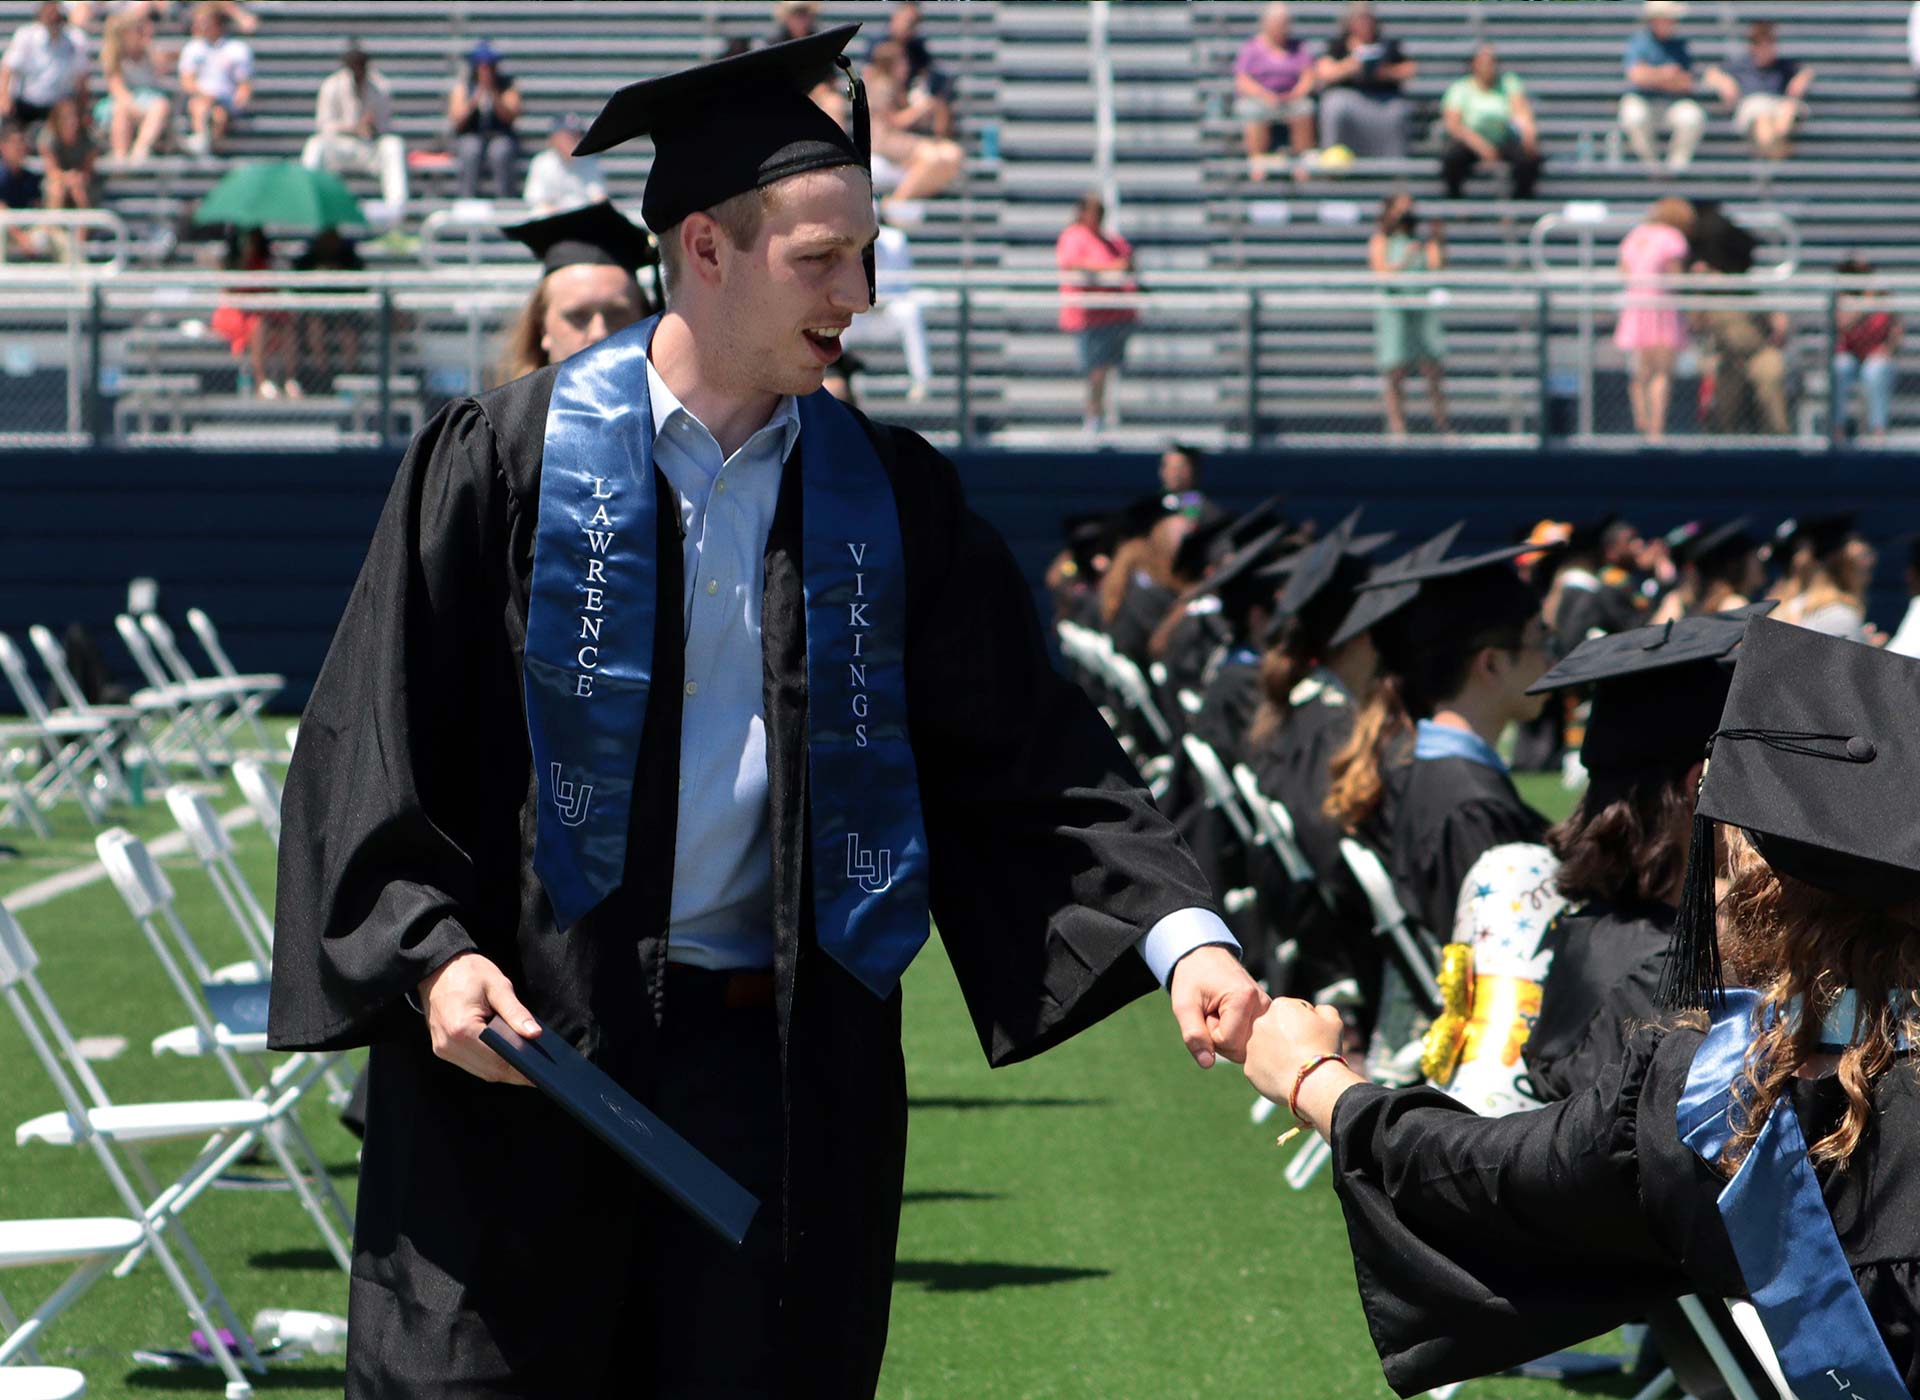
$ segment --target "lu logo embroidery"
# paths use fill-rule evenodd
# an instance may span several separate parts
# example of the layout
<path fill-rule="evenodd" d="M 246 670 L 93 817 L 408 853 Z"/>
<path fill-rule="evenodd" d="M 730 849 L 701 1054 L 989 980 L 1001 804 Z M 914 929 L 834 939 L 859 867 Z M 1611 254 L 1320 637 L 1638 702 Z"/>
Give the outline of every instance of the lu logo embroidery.
<path fill-rule="evenodd" d="M 861 847 L 859 833 L 850 833 L 847 838 L 847 878 L 858 883 L 861 889 L 874 894 L 886 891 L 892 884 L 892 853 L 890 849 L 868 850 Z"/>
<path fill-rule="evenodd" d="M 554 803 L 563 827 L 578 827 L 586 821 L 594 785 L 562 780 L 562 764 L 555 762 L 550 765 Z"/>

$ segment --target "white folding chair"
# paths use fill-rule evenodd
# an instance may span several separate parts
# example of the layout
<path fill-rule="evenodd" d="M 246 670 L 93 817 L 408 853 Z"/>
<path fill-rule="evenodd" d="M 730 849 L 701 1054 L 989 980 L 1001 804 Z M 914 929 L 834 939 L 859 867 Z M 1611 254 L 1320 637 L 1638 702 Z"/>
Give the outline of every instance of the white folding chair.
<path fill-rule="evenodd" d="M 83 1146 L 91 1151 L 120 1201 L 139 1226 L 139 1237 L 121 1255 L 113 1273 L 123 1278 L 146 1252 L 151 1252 L 207 1344 L 212 1359 L 226 1377 L 229 1400 L 242 1400 L 253 1393 L 239 1366 L 265 1371 L 242 1325 L 178 1217 L 222 1171 L 249 1150 L 271 1116 L 270 1106 L 249 1099 L 116 1105 L 110 1099 L 37 975 L 38 956 L 12 914 L 0 905 L 0 999 L 15 1018 L 64 1107 L 21 1123 L 14 1132 L 17 1145 Z M 183 1139 L 207 1139 L 200 1153 L 180 1175 L 161 1188 L 141 1155 L 141 1145 Z M 237 1339 L 239 1357 L 223 1343 L 215 1319 Z"/>
<path fill-rule="evenodd" d="M 41 1360 L 35 1349 L 40 1333 L 143 1239 L 144 1229 L 138 1220 L 120 1217 L 0 1220 L 0 1269 L 65 1264 L 77 1266 L 64 1282 L 24 1319 L 5 1309 L 0 1317 L 0 1400 L 7 1394 L 5 1383 L 18 1373 L 6 1365 L 17 1357 L 35 1365 Z"/>
<path fill-rule="evenodd" d="M 66 713 L 57 714 L 47 706 L 27 669 L 25 658 L 10 637 L 0 632 L 0 670 L 25 715 L 27 725 L 38 732 L 38 742 L 47 762 L 27 782 L 28 791 L 44 808 L 57 804 L 63 792 L 71 795 L 94 826 L 102 823 L 105 805 L 92 786 L 91 773 L 99 771 L 107 794 L 124 799 L 128 792 L 111 750 L 109 725 L 103 720 Z"/>
<path fill-rule="evenodd" d="M 210 1013 L 205 993 L 188 978 L 160 931 L 164 928 L 190 962 L 199 957 L 174 906 L 174 889 L 143 843 L 117 827 L 96 839 L 96 848 L 108 874 L 189 1015 L 192 1027 L 159 1038 L 155 1053 L 199 1053 L 213 1059 L 238 1094 L 270 1108 L 260 1136 L 343 1272 L 351 1267 L 352 1214 L 338 1194 L 318 1154 L 298 1123 L 297 1108 L 304 1093 L 333 1064 L 333 1055 L 294 1054 L 274 1069 L 263 1062 L 267 1052 L 265 1028 L 225 1026 Z M 255 1085 L 241 1067 L 241 1058 L 253 1061 Z"/>
<path fill-rule="evenodd" d="M 1775 1389 L 1777 1400 L 1795 1400 L 1780 1365 L 1776 1351 L 1753 1304 L 1747 1299 L 1733 1298 L 1724 1300 L 1735 1326 Z M 1697 1299 L 1681 1299 L 1683 1311 L 1689 1302 L 1697 1304 Z M 1735 1365 L 1732 1372 L 1739 1375 L 1739 1368 Z M 1700 1330 L 1700 1323 L 1695 1321 L 1696 1332 Z"/>
<path fill-rule="evenodd" d="M 221 650 L 215 677 L 202 677 L 190 665 L 171 628 L 157 612 L 141 614 L 139 622 L 170 671 L 182 685 L 203 686 L 224 697 L 234 708 L 226 720 L 226 731 L 229 737 L 243 725 L 251 730 L 265 757 L 274 754 L 272 742 L 258 716 L 265 704 L 285 687 L 284 677 L 276 674 L 239 675 Z M 201 615 L 210 633 L 212 624 Z M 215 633 L 214 648 L 220 646 Z"/>
<path fill-rule="evenodd" d="M 35 623 L 28 628 L 29 640 L 61 697 L 66 711 L 100 719 L 112 727 L 122 757 L 137 751 L 148 765 L 147 784 L 162 786 L 172 780 L 162 754 L 163 742 L 154 730 L 154 716 L 164 718 L 171 713 L 171 705 L 148 688 L 137 692 L 123 705 L 99 704 L 89 701 L 68 664 L 64 648 L 47 627 Z"/>
<path fill-rule="evenodd" d="M 251 759 L 240 759 L 235 762 L 232 771 L 242 794 L 276 849 L 280 845 L 282 789 L 259 761 Z"/>
<path fill-rule="evenodd" d="M 1316 885 L 1316 874 L 1299 846 L 1291 814 L 1283 803 L 1270 797 L 1260 788 L 1257 776 L 1248 764 L 1239 763 L 1232 769 L 1232 780 L 1264 842 L 1275 854 L 1289 878 L 1295 883 Z"/>
<path fill-rule="evenodd" d="M 115 620 L 116 631 L 147 684 L 146 695 L 161 708 L 167 720 L 162 734 L 155 742 L 166 742 L 175 753 L 182 744 L 204 776 L 217 779 L 216 764 L 230 761 L 216 721 L 209 723 L 209 708 L 217 718 L 218 708 L 201 689 L 184 686 L 172 679 L 154 652 L 146 635 L 130 614 L 118 614 Z"/>
<path fill-rule="evenodd" d="M 1386 940 L 1394 964 L 1407 980 L 1423 1010 L 1430 1015 L 1438 1013 L 1443 1002 L 1432 960 L 1414 923 L 1401 904 L 1391 878 L 1377 854 L 1350 836 L 1340 840 L 1341 856 L 1359 884 L 1375 919 L 1374 934 Z"/>
<path fill-rule="evenodd" d="M 19 768 L 30 762 L 39 742 L 38 727 L 22 724 L 0 724 L 0 827 L 23 822 L 34 835 L 44 840 L 50 838 L 51 830 L 24 778 L 19 775 Z"/>

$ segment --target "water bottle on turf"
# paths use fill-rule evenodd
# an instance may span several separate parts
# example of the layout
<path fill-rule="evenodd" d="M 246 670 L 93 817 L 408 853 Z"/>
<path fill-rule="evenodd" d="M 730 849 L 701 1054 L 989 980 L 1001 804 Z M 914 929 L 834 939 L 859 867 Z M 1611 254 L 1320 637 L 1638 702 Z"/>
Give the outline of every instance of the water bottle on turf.
<path fill-rule="evenodd" d="M 346 1319 L 319 1312 L 295 1309 L 265 1309 L 257 1313 L 252 1327 L 255 1339 L 266 1338 L 267 1347 L 297 1349 L 313 1355 L 340 1354 L 345 1349 L 348 1326 Z"/>

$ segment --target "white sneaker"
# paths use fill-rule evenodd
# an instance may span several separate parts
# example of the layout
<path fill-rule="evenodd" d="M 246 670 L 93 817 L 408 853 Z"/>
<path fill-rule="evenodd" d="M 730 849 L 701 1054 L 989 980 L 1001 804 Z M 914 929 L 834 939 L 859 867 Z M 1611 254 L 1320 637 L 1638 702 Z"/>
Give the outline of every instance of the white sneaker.
<path fill-rule="evenodd" d="M 304 391 L 296 379 L 290 378 L 284 381 L 283 390 L 284 397 L 291 400 L 297 400 L 305 398 Z"/>
<path fill-rule="evenodd" d="M 270 380 L 262 380 L 257 387 L 257 396 L 264 400 L 278 400 L 281 396 L 280 387 Z"/>

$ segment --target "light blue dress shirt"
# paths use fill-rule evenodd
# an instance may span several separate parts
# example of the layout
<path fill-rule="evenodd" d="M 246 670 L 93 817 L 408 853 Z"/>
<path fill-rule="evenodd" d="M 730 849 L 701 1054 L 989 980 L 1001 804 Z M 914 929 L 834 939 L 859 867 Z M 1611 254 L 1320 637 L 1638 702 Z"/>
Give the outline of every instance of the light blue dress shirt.
<path fill-rule="evenodd" d="M 669 926 L 669 957 L 676 962 L 717 970 L 766 968 L 772 965 L 772 866 L 761 637 L 765 546 L 775 514 L 783 468 L 801 428 L 794 398 L 781 398 L 768 422 L 728 458 L 705 426 L 679 401 L 649 362 L 648 371 L 657 465 L 679 498 L 682 524 L 685 665 L 675 866 Z M 1188 908 L 1162 918 L 1145 935 L 1139 949 L 1163 986 L 1180 957 L 1205 944 L 1240 948 L 1216 914 Z"/>

